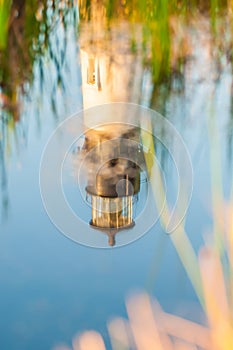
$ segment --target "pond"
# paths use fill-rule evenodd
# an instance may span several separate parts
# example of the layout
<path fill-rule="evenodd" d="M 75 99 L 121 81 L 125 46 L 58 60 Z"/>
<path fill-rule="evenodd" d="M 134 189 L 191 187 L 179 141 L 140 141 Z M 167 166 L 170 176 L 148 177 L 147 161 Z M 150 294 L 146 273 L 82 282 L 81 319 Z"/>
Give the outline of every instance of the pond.
<path fill-rule="evenodd" d="M 229 228 L 233 215 L 233 172 L 232 21 L 232 4 L 226 1 L 189 2 L 183 1 L 42 1 L 14 1 L 0 3 L 0 240 L 0 259 L 1 309 L 0 345 L 1 349 L 55 349 L 58 344 L 66 344 L 69 349 L 75 335 L 92 328 L 102 335 L 107 349 L 112 349 L 107 322 L 116 316 L 127 318 L 125 298 L 138 290 L 145 292 L 157 300 L 165 311 L 206 325 L 206 315 L 202 308 L 203 300 L 197 256 L 201 246 L 212 243 L 222 252 L 224 271 L 228 269 L 228 261 L 224 255 L 228 248 L 223 237 Z M 62 190 L 72 211 L 80 219 L 72 221 L 59 201 L 60 176 L 62 176 Z M 170 231 L 167 227 L 173 207 L 175 211 Z M 93 187 L 93 175 L 97 182 Z"/>

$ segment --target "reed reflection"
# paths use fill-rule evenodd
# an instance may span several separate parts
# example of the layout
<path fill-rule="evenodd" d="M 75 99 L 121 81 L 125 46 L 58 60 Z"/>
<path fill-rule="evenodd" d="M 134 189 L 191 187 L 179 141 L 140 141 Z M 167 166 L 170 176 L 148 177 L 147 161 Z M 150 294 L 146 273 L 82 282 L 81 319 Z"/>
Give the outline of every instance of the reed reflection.
<path fill-rule="evenodd" d="M 8 203 L 8 164 L 17 152 L 17 163 L 19 145 L 25 144 L 28 137 L 29 119 L 27 112 L 33 103 L 33 118 L 38 118 L 38 129 L 40 129 L 41 123 L 38 107 L 33 99 L 35 84 L 39 88 L 39 106 L 45 98 L 51 107 L 53 117 L 57 117 L 57 110 L 56 95 L 60 88 L 65 95 L 64 66 L 67 54 L 67 34 L 70 25 L 77 26 L 76 2 L 72 0 L 65 1 L 29 0 L 0 1 L 0 124 L 0 190 L 1 198 L 0 203 L 2 207 L 1 213 L 3 218 L 7 215 Z M 46 65 L 51 63 L 53 67 L 50 78 L 46 79 Z"/>
<path fill-rule="evenodd" d="M 15 122 L 19 120 L 22 113 L 22 100 L 24 95 L 28 96 L 30 93 L 30 86 L 34 78 L 34 65 L 38 63 L 40 72 L 41 88 L 43 87 L 44 71 L 43 63 L 40 59 L 47 53 L 55 63 L 56 72 L 60 80 L 62 80 L 61 74 L 61 63 L 64 61 L 66 42 L 60 53 L 61 57 L 56 56 L 56 51 L 51 40 L 51 36 L 59 21 L 63 26 L 66 31 L 69 22 L 75 22 L 75 4 L 73 0 L 59 2 L 54 0 L 50 2 L 45 0 L 35 1 L 22 0 L 18 1 L 13 0 L 9 2 L 1 2 L 0 7 L 1 21 L 2 31 L 0 37 L 0 99 L 2 110 L 6 112 L 6 122 L 13 118 Z"/>

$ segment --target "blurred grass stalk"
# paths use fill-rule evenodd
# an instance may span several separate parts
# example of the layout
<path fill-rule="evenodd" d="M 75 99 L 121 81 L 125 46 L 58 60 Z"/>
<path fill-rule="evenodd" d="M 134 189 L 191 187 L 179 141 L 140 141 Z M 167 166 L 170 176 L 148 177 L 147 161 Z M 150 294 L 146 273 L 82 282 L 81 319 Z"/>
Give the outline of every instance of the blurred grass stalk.
<path fill-rule="evenodd" d="M 220 136 L 219 134 L 215 112 L 215 89 L 209 99 L 209 117 L 207 121 L 207 126 L 209 138 L 211 183 L 212 191 L 212 206 L 213 230 L 214 240 L 212 250 L 217 257 L 221 265 L 216 268 L 216 272 L 221 268 L 223 276 L 220 280 L 220 285 L 222 284 L 225 289 L 224 294 L 226 294 L 226 303 L 228 306 L 228 312 L 233 310 L 233 182 L 230 184 L 229 197 L 226 201 L 224 198 L 223 189 L 223 176 L 221 171 L 222 167 L 221 150 Z M 233 315 L 228 315 L 229 321 L 233 327 Z M 210 307 L 208 313 L 210 315 Z M 233 334 L 233 328 L 231 329 Z"/>
<path fill-rule="evenodd" d="M 210 240 L 201 250 L 198 259 L 190 241 L 184 227 L 185 221 L 172 233 L 170 237 L 187 273 L 197 295 L 206 313 L 210 326 L 213 343 L 213 349 L 229 350 L 233 349 L 233 318 L 232 314 L 233 300 L 233 210 L 232 202 L 233 200 L 233 186 L 232 184 L 230 199 L 229 203 L 224 201 L 221 168 L 221 149 L 219 135 L 213 106 L 214 96 L 210 100 L 210 114 L 207 122 L 208 128 L 210 147 L 210 166 L 212 193 L 213 238 L 213 242 Z M 142 141 L 146 149 L 145 158 L 155 199 L 158 209 L 164 207 L 160 218 L 162 226 L 165 230 L 169 222 L 171 213 L 166 198 L 164 186 L 158 165 L 154 160 L 156 156 L 154 144 L 152 126 L 151 127 L 151 133 L 142 131 Z M 158 186 L 154 187 L 156 181 Z"/>
<path fill-rule="evenodd" d="M 214 240 L 214 245 L 219 254 L 221 258 L 225 252 L 224 232 L 225 231 L 224 224 L 225 209 L 223 191 L 223 180 L 221 169 L 222 169 L 221 162 L 221 147 L 219 134 L 217 126 L 217 121 L 215 111 L 215 90 L 209 100 L 209 110 L 207 123 L 207 127 L 209 139 L 210 165 L 211 183 L 212 205 L 213 228 Z"/>
<path fill-rule="evenodd" d="M 233 212 L 232 199 L 233 201 L 233 188 L 231 188 L 231 203 L 224 203 L 224 199 L 222 185 L 220 142 L 215 119 L 211 108 L 211 116 L 208 121 L 208 127 L 210 143 L 210 162 L 212 182 L 213 232 L 214 243 L 207 244 L 200 250 L 199 261 L 188 237 L 184 227 L 185 221 L 170 235 L 170 237 L 184 267 L 186 271 L 208 319 L 212 332 L 214 348 L 218 349 L 227 350 L 233 349 L 233 318 L 232 314 L 233 300 Z M 171 213 L 166 198 L 164 186 L 159 167 L 154 160 L 156 156 L 155 151 L 152 128 L 151 125 L 151 133 L 142 131 L 142 141 L 146 149 L 145 158 L 151 183 L 153 193 L 158 209 L 164 207 L 160 218 L 161 224 L 165 231 L 170 219 Z M 226 223 L 224 228 L 224 218 L 227 218 Z M 158 185 L 155 188 L 155 181 Z"/>
<path fill-rule="evenodd" d="M 199 324 L 183 318 L 165 312 L 157 301 L 152 299 L 145 293 L 134 294 L 129 296 L 126 300 L 127 319 L 116 317 L 107 322 L 107 328 L 112 350 L 149 350 L 153 349 L 160 350 L 192 350 L 196 349 L 211 350 L 232 350 L 233 342 L 233 334 L 232 329 L 226 321 L 228 314 L 225 292 L 222 288 L 222 280 L 221 265 L 218 258 L 204 248 L 200 256 L 200 264 L 205 282 L 205 292 L 209 302 L 208 306 L 210 318 L 211 328 Z M 88 330 L 78 334 L 73 338 L 72 345 L 72 350 L 105 350 L 110 348 L 106 346 L 100 333 L 93 330 Z M 53 348 L 53 350 L 71 350 L 71 348 L 61 344 Z M 215 277 L 215 272 L 220 279 L 217 281 Z M 210 290 L 214 287 L 214 291 Z"/>
<path fill-rule="evenodd" d="M 171 212 L 168 204 L 166 200 L 166 197 L 163 180 L 157 162 L 154 161 L 156 158 L 154 142 L 153 136 L 152 125 L 149 126 L 151 132 L 148 132 L 142 129 L 141 132 L 142 143 L 147 151 L 144 154 L 150 180 L 150 185 L 151 185 L 157 207 L 159 212 L 162 208 L 160 219 L 161 224 L 166 233 L 166 228 L 170 221 L 171 216 Z M 202 306 L 204 307 L 204 302 L 203 295 L 200 272 L 198 265 L 198 260 L 196 254 L 188 237 L 185 231 L 184 224 L 185 226 L 185 220 L 169 235 L 172 242 L 186 271 L 195 291 Z M 157 186 L 154 185 L 157 183 Z"/>
<path fill-rule="evenodd" d="M 233 329 L 232 316 L 231 312 L 232 310 L 228 300 L 227 288 L 228 284 L 225 279 L 223 269 L 219 255 L 216 251 L 207 247 L 202 248 L 199 254 L 199 261 L 205 300 L 205 309 L 211 331 L 211 333 L 214 349 L 225 350 L 229 350 L 233 349 Z"/>
<path fill-rule="evenodd" d="M 12 0 L 0 0 L 0 50 L 5 48 L 7 44 L 8 28 L 8 26 L 10 18 L 10 14 L 11 10 Z"/>
<path fill-rule="evenodd" d="M 206 327 L 182 318 L 165 312 L 156 300 L 151 299 L 146 293 L 142 293 L 129 296 L 126 301 L 126 307 L 128 319 L 124 319 L 119 317 L 115 317 L 106 323 L 111 343 L 111 350 L 128 350 L 132 349 L 139 350 L 149 350 L 153 349 L 160 350 L 191 350 L 199 348 L 207 350 L 221 350 L 213 346 L 211 334 L 210 330 Z M 105 344 L 101 334 L 93 330 L 89 330 L 75 336 L 72 342 L 72 350 L 104 350 L 108 349 Z M 65 345 L 58 345 L 52 350 L 71 350 Z"/>

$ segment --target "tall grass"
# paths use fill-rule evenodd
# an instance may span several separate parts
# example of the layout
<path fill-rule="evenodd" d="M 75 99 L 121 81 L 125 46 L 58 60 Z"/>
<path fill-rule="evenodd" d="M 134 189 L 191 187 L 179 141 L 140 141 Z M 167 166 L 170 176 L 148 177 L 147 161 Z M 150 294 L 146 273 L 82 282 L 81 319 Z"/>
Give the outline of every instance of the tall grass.
<path fill-rule="evenodd" d="M 8 29 L 10 17 L 10 13 L 12 2 L 11 0 L 1 0 L 0 3 L 0 45 L 0 50 L 5 48 L 7 44 L 7 39 Z"/>

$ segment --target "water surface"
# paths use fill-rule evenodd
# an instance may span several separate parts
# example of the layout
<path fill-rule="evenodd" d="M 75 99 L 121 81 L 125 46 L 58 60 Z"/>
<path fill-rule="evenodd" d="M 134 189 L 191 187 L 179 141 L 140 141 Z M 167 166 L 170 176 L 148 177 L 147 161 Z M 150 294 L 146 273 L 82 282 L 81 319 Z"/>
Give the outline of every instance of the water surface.
<path fill-rule="evenodd" d="M 10 9 L 13 13 L 7 35 L 8 41 L 2 44 L 0 67 L 1 86 L 0 91 L 1 110 L 0 119 L 1 220 L 0 269 L 1 296 L 0 307 L 1 311 L 0 346 L 5 349 L 50 349 L 61 341 L 71 345 L 71 339 L 77 332 L 93 328 L 101 332 L 109 345 L 106 327 L 107 320 L 114 315 L 125 316 L 124 297 L 133 290 L 145 289 L 159 300 L 165 310 L 184 315 L 192 319 L 200 320 L 200 307 L 195 293 L 169 236 L 164 233 L 159 222 L 143 237 L 130 245 L 115 249 L 93 249 L 75 243 L 65 237 L 54 227 L 45 211 L 41 200 L 39 184 L 39 171 L 41 155 L 51 133 L 61 121 L 91 104 L 84 76 L 85 54 L 100 62 L 110 80 L 100 81 L 106 88 L 99 102 L 134 102 L 156 110 L 172 122 L 184 138 L 192 159 L 194 178 L 193 196 L 185 221 L 186 232 L 197 252 L 203 241 L 203 235 L 213 232 L 216 212 L 230 200 L 232 184 L 232 135 L 232 33 L 230 9 L 225 8 L 214 18 L 207 10 L 200 13 L 196 8 L 185 16 L 181 13 L 171 13 L 165 22 L 159 22 L 157 17 L 148 22 L 136 13 L 134 20 L 127 14 L 127 5 L 113 20 L 111 12 L 101 18 L 97 10 L 88 17 L 83 7 L 79 15 L 75 4 L 66 5 L 60 2 L 60 8 L 48 8 L 46 12 L 36 6 L 30 12 L 26 1 L 22 1 L 23 9 L 14 15 L 15 8 Z M 158 142 L 156 151 L 165 175 L 169 197 L 172 204 L 176 188 L 176 178 L 174 166 L 165 149 Z M 71 178 L 67 188 L 73 198 L 74 183 Z M 36 13 L 36 28 L 31 30 L 30 14 L 34 21 Z"/>

